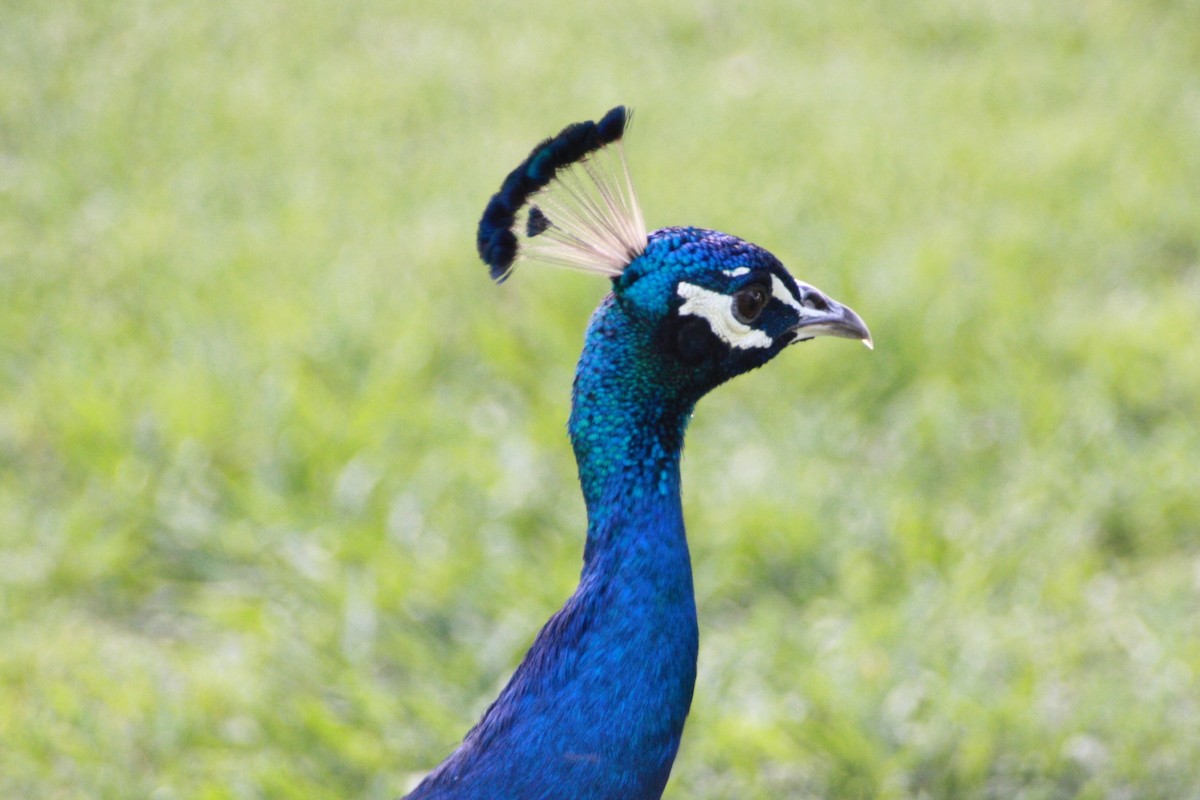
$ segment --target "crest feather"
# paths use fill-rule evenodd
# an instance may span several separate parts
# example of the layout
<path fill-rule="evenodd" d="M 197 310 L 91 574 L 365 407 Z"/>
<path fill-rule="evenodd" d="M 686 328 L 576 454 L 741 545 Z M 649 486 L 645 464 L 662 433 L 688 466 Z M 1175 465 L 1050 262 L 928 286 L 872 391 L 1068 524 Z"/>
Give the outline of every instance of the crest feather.
<path fill-rule="evenodd" d="M 520 165 L 507 176 L 500 190 L 492 197 L 480 221 L 477 239 L 478 252 L 497 282 L 503 281 L 521 258 L 616 277 L 646 247 L 647 235 L 624 155 L 622 139 L 629 116 L 624 106 L 617 106 L 597 122 L 588 121 L 572 124 L 555 136 L 540 143 Z"/>

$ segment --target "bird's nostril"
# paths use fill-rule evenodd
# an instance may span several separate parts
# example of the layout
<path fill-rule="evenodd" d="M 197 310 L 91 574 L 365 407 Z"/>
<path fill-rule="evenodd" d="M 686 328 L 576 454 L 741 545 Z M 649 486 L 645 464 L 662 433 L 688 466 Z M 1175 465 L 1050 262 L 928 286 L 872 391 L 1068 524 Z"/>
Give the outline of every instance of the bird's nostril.
<path fill-rule="evenodd" d="M 809 291 L 804 299 L 804 303 L 814 309 L 823 312 L 830 310 L 830 305 L 827 299 L 821 293 L 814 291 Z"/>

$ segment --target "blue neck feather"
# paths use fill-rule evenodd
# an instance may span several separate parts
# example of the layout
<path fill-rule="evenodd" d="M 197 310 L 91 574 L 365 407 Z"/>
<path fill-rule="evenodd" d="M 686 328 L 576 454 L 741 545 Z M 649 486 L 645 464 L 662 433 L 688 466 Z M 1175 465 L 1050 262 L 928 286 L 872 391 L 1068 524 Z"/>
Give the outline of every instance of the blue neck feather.
<path fill-rule="evenodd" d="M 561 610 L 546 624 L 507 686 L 457 750 L 410 795 L 410 799 L 541 798 L 545 800 L 653 800 L 660 797 L 676 754 L 694 687 L 698 638 L 691 570 L 681 511 L 679 466 L 684 432 L 694 399 L 679 398 L 647 359 L 653 349 L 651 327 L 629 315 L 611 295 L 594 315 L 576 377 L 570 431 L 588 512 L 588 536 L 580 585 Z"/>

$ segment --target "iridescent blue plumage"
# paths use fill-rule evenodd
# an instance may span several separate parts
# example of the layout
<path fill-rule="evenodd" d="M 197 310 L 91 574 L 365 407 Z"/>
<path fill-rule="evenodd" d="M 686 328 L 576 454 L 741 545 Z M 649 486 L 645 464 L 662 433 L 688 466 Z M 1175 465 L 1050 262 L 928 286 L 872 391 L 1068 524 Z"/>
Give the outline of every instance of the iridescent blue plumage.
<path fill-rule="evenodd" d="M 765 363 L 790 344 L 823 334 L 871 341 L 865 326 L 853 312 L 794 279 L 771 253 L 735 237 L 699 228 L 666 228 L 645 236 L 635 202 L 620 196 L 619 176 L 613 185 L 597 187 L 597 203 L 582 203 L 582 218 L 560 203 L 528 217 L 527 236 L 557 236 L 562 247 L 578 249 L 561 259 L 576 267 L 587 254 L 632 253 L 613 274 L 611 261 L 595 271 L 612 275 L 612 289 L 591 319 L 576 374 L 569 428 L 588 514 L 584 564 L 577 590 L 541 631 L 504 690 L 456 750 L 409 795 L 410 800 L 508 798 L 541 800 L 653 800 L 661 796 L 678 748 L 694 687 L 698 638 L 691 569 L 680 501 L 680 460 L 686 424 L 698 399 L 722 382 Z M 576 160 L 617 139 L 624 130 L 625 110 L 616 108 L 598 124 L 581 123 L 537 147 L 492 200 L 480 224 L 480 252 L 496 278 L 505 275 L 517 254 L 516 214 Z M 588 170 L 593 180 L 614 174 Z"/>

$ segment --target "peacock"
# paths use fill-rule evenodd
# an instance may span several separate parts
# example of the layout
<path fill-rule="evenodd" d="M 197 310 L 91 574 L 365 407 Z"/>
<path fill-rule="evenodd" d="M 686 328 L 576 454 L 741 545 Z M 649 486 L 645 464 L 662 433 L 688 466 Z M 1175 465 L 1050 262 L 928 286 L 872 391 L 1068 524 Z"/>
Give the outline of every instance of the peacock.
<path fill-rule="evenodd" d="M 723 382 L 764 364 L 792 344 L 824 335 L 873 342 L 867 327 L 853 310 L 792 276 L 772 253 L 731 235 L 695 227 L 667 227 L 647 234 L 625 159 L 623 138 L 631 115 L 620 105 L 596 121 L 575 123 L 537 145 L 490 199 L 478 226 L 477 249 L 495 281 L 503 282 L 518 262 L 539 261 L 608 277 L 612 287 L 590 320 L 576 373 L 568 429 L 589 520 L 578 588 L 544 626 L 506 686 L 455 750 L 408 795 L 409 800 L 648 800 L 661 797 L 678 749 L 696 681 L 698 630 L 691 566 L 681 507 L 680 462 L 685 430 L 696 401 Z"/>

